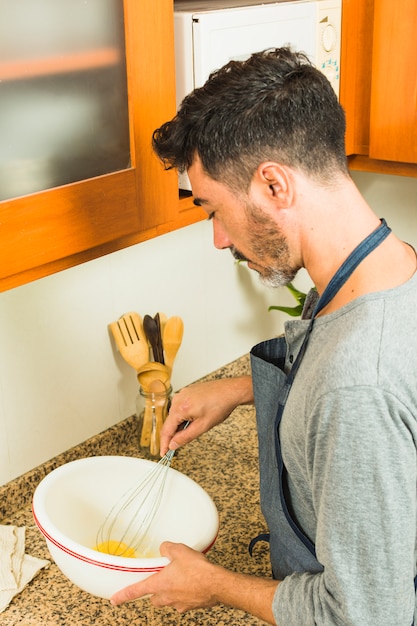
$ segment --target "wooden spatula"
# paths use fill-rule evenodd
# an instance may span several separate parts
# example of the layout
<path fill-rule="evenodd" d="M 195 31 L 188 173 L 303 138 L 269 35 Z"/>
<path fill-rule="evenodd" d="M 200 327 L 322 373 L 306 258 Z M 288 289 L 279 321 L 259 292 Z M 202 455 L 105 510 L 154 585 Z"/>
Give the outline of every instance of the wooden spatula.
<path fill-rule="evenodd" d="M 137 372 L 149 359 L 149 346 L 143 330 L 142 320 L 138 313 L 133 312 L 125 314 L 116 321 L 109 325 L 117 346 L 122 356 L 128 364 L 132 366 Z"/>
<path fill-rule="evenodd" d="M 165 365 L 172 371 L 173 364 L 178 351 L 181 345 L 184 329 L 183 320 L 177 316 L 172 316 L 166 321 L 163 332 L 163 343 L 165 359 Z"/>

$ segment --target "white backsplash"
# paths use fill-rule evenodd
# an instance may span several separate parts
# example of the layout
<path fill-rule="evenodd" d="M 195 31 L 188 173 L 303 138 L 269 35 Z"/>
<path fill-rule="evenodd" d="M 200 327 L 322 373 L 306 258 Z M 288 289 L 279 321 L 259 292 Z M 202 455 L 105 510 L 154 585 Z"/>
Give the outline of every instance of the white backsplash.
<path fill-rule="evenodd" d="M 175 364 L 173 387 L 177 389 L 246 353 L 254 343 L 281 332 L 284 315 L 267 311 L 270 304 L 294 304 L 285 289 L 273 290 L 261 286 L 256 276 L 243 265 L 236 265 L 228 252 L 214 250 L 210 223 L 202 222 L 4 293 L 0 297 L 0 485 L 134 413 L 137 384 L 134 372 L 122 359 L 115 349 L 107 328 L 107 324 L 129 310 L 154 315 L 158 310 L 184 318 L 184 341 Z M 370 204 L 402 238 L 417 246 L 417 179 L 356 173 L 354 179 Z M 308 278 L 302 274 L 295 283 L 303 289 L 309 286 Z"/>
<path fill-rule="evenodd" d="M 277 302 L 278 294 L 261 286 L 256 276 L 243 265 L 237 265 L 228 251 L 218 252 L 212 245 L 211 223 L 202 222 L 4 293 L 0 297 L 0 485 L 134 413 L 138 386 L 134 371 L 123 360 L 115 348 L 107 326 L 125 312 L 136 311 L 142 315 L 164 311 L 168 316 L 179 315 L 184 319 L 184 340 L 174 366 L 173 387 L 177 389 L 246 353 L 254 343 L 279 331 L 280 314 L 267 311 L 269 305 Z M 280 301 L 288 295 L 283 289 Z"/>

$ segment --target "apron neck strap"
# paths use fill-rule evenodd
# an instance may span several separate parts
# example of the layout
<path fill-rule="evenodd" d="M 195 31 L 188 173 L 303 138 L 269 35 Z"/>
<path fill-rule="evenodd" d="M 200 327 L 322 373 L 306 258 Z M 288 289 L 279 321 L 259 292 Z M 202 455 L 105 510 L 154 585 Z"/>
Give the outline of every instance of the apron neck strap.
<path fill-rule="evenodd" d="M 335 274 L 330 281 L 322 295 L 319 299 L 313 312 L 312 319 L 329 303 L 351 275 L 364 258 L 380 245 L 385 238 L 390 234 L 391 230 L 384 219 L 381 219 L 381 224 L 354 249 Z"/>
<path fill-rule="evenodd" d="M 286 391 L 284 403 L 289 392 L 291 386 L 307 347 L 309 337 L 313 328 L 314 320 L 317 314 L 330 302 L 360 263 L 366 257 L 377 247 L 384 241 L 391 231 L 384 219 L 381 219 L 381 224 L 355 248 L 333 276 L 317 303 L 315 307 L 301 347 L 294 363 L 287 377 Z"/>

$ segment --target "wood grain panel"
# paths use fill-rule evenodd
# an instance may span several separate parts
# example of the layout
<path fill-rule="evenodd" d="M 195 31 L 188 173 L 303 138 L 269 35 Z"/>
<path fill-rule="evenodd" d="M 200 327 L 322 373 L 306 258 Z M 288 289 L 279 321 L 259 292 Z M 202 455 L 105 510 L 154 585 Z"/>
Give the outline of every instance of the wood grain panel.
<path fill-rule="evenodd" d="M 126 235 L 139 228 L 139 217 L 135 200 L 135 176 L 133 171 L 125 171 L 88 180 L 78 184 L 65 186 L 13 200 L 0 203 L 0 231 L 1 235 L 0 258 L 0 279 L 89 249 Z"/>
<path fill-rule="evenodd" d="M 374 0 L 343 0 L 342 9 L 341 67 L 340 101 L 345 110 L 347 122 L 346 141 L 347 155 L 356 154 L 368 155 L 369 150 L 370 103 L 373 31 L 373 20 Z"/>
<path fill-rule="evenodd" d="M 398 0 L 394 2 L 385 0 L 375 0 L 374 44 L 372 74 L 370 154 L 372 158 L 411 163 L 417 163 L 417 4 L 414 0 Z"/>
<path fill-rule="evenodd" d="M 130 116 L 133 134 L 133 165 L 138 168 L 137 185 L 141 226 L 144 230 L 163 223 L 175 220 L 178 214 L 178 192 L 177 177 L 174 172 L 164 172 L 162 164 L 153 152 L 151 142 L 152 134 L 155 129 L 175 115 L 175 74 L 173 0 L 152 0 L 152 10 L 147 1 L 125 0 L 126 37 Z"/>

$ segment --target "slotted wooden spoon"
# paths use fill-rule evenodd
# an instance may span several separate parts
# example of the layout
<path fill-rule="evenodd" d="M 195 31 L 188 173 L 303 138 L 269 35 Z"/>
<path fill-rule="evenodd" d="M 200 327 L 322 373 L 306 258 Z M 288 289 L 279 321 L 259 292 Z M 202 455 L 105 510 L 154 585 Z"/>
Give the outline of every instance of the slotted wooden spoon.
<path fill-rule="evenodd" d="M 131 312 L 123 315 L 117 321 L 110 324 L 109 327 L 112 333 L 119 351 L 126 362 L 137 371 L 149 360 L 149 347 L 147 339 L 143 330 L 142 320 L 138 313 Z"/>

